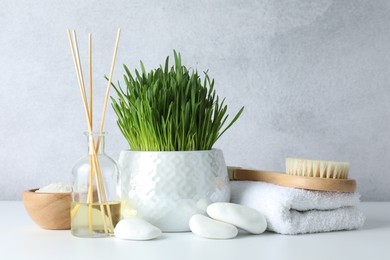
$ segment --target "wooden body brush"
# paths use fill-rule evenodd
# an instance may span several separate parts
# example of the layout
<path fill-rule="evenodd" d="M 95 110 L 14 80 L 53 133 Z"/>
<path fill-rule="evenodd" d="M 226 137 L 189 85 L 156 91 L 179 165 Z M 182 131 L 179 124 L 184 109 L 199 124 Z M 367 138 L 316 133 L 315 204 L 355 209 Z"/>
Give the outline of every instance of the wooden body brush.
<path fill-rule="evenodd" d="M 261 181 L 270 183 L 281 186 L 311 190 L 325 191 L 354 192 L 356 189 L 356 180 L 348 179 L 349 163 L 329 161 L 311 160 L 292 158 L 286 158 L 286 173 L 281 173 L 257 170 L 252 170 L 232 167 L 228 167 L 229 175 L 230 180 L 242 180 Z"/>

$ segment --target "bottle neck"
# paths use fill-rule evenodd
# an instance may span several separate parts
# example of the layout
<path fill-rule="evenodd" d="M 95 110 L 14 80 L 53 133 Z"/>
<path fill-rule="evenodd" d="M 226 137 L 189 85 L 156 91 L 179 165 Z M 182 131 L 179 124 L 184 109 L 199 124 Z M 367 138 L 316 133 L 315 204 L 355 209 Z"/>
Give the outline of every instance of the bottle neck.
<path fill-rule="evenodd" d="M 92 155 L 93 153 L 93 149 L 95 149 L 97 155 L 98 154 L 104 154 L 105 152 L 105 133 L 100 134 L 98 133 L 91 133 L 93 134 L 86 133 L 88 146 L 88 154 Z"/>

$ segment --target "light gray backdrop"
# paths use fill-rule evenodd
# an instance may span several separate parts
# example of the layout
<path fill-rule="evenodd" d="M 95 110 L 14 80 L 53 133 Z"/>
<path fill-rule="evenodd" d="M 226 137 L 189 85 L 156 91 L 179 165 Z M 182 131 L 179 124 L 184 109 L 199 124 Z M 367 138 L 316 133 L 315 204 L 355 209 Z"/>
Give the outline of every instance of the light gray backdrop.
<path fill-rule="evenodd" d="M 283 171 L 285 157 L 299 157 L 347 161 L 351 164 L 350 177 L 356 179 L 363 200 L 390 200 L 390 1 L 275 0 L 161 1 L 106 1 L 2 0 L 0 7 L 0 199 L 19 200 L 23 190 L 58 181 L 70 181 L 72 164 L 80 157 L 86 154 L 86 142 L 82 134 L 86 126 L 66 32 L 67 28 L 76 28 L 85 69 L 87 57 L 87 33 L 92 31 L 94 44 L 95 124 L 99 122 L 106 82 L 102 75 L 108 74 L 117 28 L 123 29 L 114 80 L 122 79 L 122 63 L 134 69 L 142 58 L 148 70 L 157 67 L 174 48 L 181 53 L 185 64 L 201 71 L 208 69 L 215 82 L 220 96 L 225 97 L 232 115 L 244 105 L 245 111 L 238 123 L 215 145 L 224 151 L 227 164 L 268 170 Z M 114 112 L 109 108 L 105 128 L 110 134 L 107 141 L 107 150 L 112 157 L 117 158 L 121 149 L 127 149 L 127 145 L 116 126 Z"/>

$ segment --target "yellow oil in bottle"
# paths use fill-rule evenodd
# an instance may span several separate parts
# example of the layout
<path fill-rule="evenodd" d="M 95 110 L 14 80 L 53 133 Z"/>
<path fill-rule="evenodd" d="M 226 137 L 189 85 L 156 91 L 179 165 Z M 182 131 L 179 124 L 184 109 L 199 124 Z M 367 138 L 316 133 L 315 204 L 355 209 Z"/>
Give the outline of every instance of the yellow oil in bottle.
<path fill-rule="evenodd" d="M 119 222 L 120 218 L 121 205 L 120 202 L 96 203 L 82 203 L 72 202 L 71 209 L 71 231 L 72 235 L 79 237 L 105 237 L 113 235 L 115 225 Z M 111 212 L 112 225 L 109 217 L 108 210 Z"/>

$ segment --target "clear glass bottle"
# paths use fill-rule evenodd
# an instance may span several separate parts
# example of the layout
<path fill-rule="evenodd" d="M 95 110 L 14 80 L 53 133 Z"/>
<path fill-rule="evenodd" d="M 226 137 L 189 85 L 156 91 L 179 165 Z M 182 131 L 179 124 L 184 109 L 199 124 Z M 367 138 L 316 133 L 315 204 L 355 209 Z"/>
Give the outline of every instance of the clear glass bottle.
<path fill-rule="evenodd" d="M 73 186 L 71 212 L 71 234 L 78 237 L 105 237 L 113 235 L 115 225 L 118 223 L 120 217 L 119 174 L 118 166 L 114 160 L 105 154 L 105 133 L 100 134 L 96 133 L 90 135 L 86 133 L 88 144 L 88 156 L 84 157 L 77 161 L 72 170 L 73 178 Z M 92 143 L 99 146 L 94 154 Z"/>

